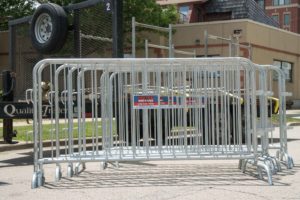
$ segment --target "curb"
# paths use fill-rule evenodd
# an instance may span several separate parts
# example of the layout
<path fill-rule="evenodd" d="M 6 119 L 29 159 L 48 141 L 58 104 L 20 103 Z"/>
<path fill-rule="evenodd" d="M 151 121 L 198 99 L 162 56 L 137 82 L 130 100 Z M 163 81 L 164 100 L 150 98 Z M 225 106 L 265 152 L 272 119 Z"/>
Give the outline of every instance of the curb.
<path fill-rule="evenodd" d="M 3 152 L 13 150 L 29 149 L 33 149 L 33 143 L 24 143 L 23 141 L 21 142 L 16 144 L 12 144 L 4 143 L 5 142 L 0 143 L 0 152 Z M 43 143 L 43 147 L 51 147 L 52 142 L 50 141 L 44 141 Z M 86 144 L 92 144 L 92 138 L 86 138 Z M 63 146 L 65 141 L 64 140 L 60 140 L 60 146 Z M 76 145 L 78 144 L 78 140 L 75 140 L 74 138 L 73 144 Z M 102 143 L 102 138 L 99 137 L 98 143 Z M 55 145 L 55 141 L 53 141 L 53 145 Z"/>
<path fill-rule="evenodd" d="M 30 148 L 33 149 L 33 143 L 24 143 L 22 140 L 22 142 L 15 144 L 9 144 L 2 142 L 0 144 L 0 152 L 3 152 L 13 150 L 30 149 Z M 300 126 L 300 123 L 293 122 L 291 123 L 287 123 L 287 125 L 291 127 Z M 43 147 L 51 147 L 51 141 L 46 141 L 44 142 L 43 143 Z M 91 144 L 92 142 L 92 138 L 86 138 L 86 144 Z M 60 145 L 64 145 L 64 141 L 60 140 Z M 102 138 L 99 137 L 99 138 L 98 142 L 100 143 L 102 142 Z M 74 143 L 75 145 L 78 144 L 78 140 L 74 140 Z M 278 129 L 278 126 L 274 126 L 277 127 Z M 52 142 L 55 143 L 55 141 Z"/>
<path fill-rule="evenodd" d="M 33 150 L 33 143 L 24 143 L 10 144 L 4 143 L 2 144 L 1 142 L 0 147 L 0 152 L 3 152 L 12 150 L 16 150 L 27 149 L 32 148 Z"/>

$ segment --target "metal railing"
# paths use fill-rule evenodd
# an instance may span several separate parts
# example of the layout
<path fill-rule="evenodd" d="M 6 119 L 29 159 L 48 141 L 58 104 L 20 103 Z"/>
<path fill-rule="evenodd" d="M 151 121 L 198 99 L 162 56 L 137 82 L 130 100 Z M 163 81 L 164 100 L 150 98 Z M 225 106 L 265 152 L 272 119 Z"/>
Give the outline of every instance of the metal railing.
<path fill-rule="evenodd" d="M 244 58 L 213 58 L 193 59 L 51 59 L 40 61 L 33 70 L 34 131 L 34 172 L 32 182 L 32 189 L 44 185 L 44 174 L 43 165 L 49 163 L 57 164 L 55 177 L 57 181 L 62 177 L 60 163 L 68 163 L 68 177 L 74 176 L 81 166 L 85 169 L 85 162 L 102 162 L 105 169 L 108 162 L 155 160 L 173 160 L 192 159 L 203 160 L 212 159 L 216 160 L 235 159 L 240 161 L 240 168 L 245 172 L 247 163 L 251 164 L 256 167 L 261 179 L 265 173 L 271 186 L 273 184 L 271 176 L 281 169 L 280 160 L 290 168 L 293 166 L 293 159 L 288 155 L 285 113 L 285 99 L 286 95 L 283 74 L 279 69 L 271 66 L 259 66 Z M 273 137 L 270 133 L 268 110 L 269 97 L 272 93 L 269 83 L 266 77 L 271 70 L 279 73 L 280 77 L 278 106 L 280 119 L 280 142 L 278 148 L 278 158 L 271 156 L 269 150 L 272 146 L 267 142 Z M 41 84 L 46 73 L 49 77 L 51 97 L 49 109 L 51 113 L 51 153 L 45 153 L 43 145 L 44 128 L 42 112 L 43 101 Z M 91 111 L 87 112 L 86 107 L 87 103 L 92 105 Z M 63 99 L 64 107 L 59 106 Z"/>

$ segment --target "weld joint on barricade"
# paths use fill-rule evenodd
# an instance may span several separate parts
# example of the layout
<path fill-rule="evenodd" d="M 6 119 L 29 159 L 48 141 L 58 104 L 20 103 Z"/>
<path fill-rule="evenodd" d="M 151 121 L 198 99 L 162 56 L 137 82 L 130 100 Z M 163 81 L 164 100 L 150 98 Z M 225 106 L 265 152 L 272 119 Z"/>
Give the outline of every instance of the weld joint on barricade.
<path fill-rule="evenodd" d="M 272 127 L 268 127 L 267 129 L 266 127 L 266 131 L 271 132 L 272 132 L 276 129 Z"/>
<path fill-rule="evenodd" d="M 285 92 L 281 93 L 282 96 L 286 96 L 287 97 L 288 96 L 292 96 L 292 93 L 290 92 Z"/>
<path fill-rule="evenodd" d="M 261 134 L 265 132 L 264 128 L 257 128 L 256 131 L 258 134 Z"/>
<path fill-rule="evenodd" d="M 264 94 L 268 97 L 270 97 L 274 95 L 274 92 L 270 91 L 268 91 Z"/>
<path fill-rule="evenodd" d="M 285 130 L 289 130 L 294 129 L 294 127 L 289 125 L 288 126 L 284 126 Z"/>
<path fill-rule="evenodd" d="M 260 96 L 264 94 L 264 91 L 262 90 L 257 90 L 256 93 L 257 96 Z"/>

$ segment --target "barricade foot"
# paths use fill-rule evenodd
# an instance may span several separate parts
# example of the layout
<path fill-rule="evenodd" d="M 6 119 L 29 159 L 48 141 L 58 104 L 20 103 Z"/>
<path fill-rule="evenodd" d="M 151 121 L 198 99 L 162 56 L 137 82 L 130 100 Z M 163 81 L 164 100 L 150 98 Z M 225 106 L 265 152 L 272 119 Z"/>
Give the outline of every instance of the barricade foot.
<path fill-rule="evenodd" d="M 114 168 L 119 168 L 119 162 L 117 161 L 113 162 L 107 162 L 107 164 L 111 164 Z"/>
<path fill-rule="evenodd" d="M 59 165 L 56 166 L 55 177 L 55 181 L 58 182 L 61 178 L 62 177 L 61 166 Z"/>
<path fill-rule="evenodd" d="M 87 168 L 86 167 L 85 163 L 79 162 L 81 163 L 77 163 L 75 167 L 75 175 L 77 175 L 77 176 L 83 171 Z M 81 170 L 80 168 L 81 166 Z"/>
<path fill-rule="evenodd" d="M 274 158 L 267 156 L 265 158 L 265 164 L 268 165 L 270 170 L 272 174 L 276 174 L 278 172 L 276 160 L 275 162 Z"/>
<path fill-rule="evenodd" d="M 277 157 L 274 157 L 266 155 L 267 156 L 259 157 L 258 160 L 263 162 L 264 164 L 268 166 L 272 174 L 276 174 L 278 171 L 282 171 L 281 170 L 280 162 L 275 158 Z"/>
<path fill-rule="evenodd" d="M 276 171 L 275 173 L 280 172 L 282 171 L 280 161 L 275 157 L 270 157 L 270 160 L 271 158 Z"/>
<path fill-rule="evenodd" d="M 107 162 L 101 162 L 100 164 L 100 168 L 103 170 L 105 170 L 107 168 L 108 164 Z"/>
<path fill-rule="evenodd" d="M 41 171 L 39 173 L 38 171 L 37 180 L 37 186 L 39 187 L 44 185 L 45 181 L 44 173 Z"/>
<path fill-rule="evenodd" d="M 262 174 L 263 170 L 264 170 L 267 175 L 268 179 L 268 181 L 269 185 L 273 185 L 272 177 L 272 173 L 268 165 L 264 163 L 259 162 L 258 164 L 257 162 L 257 166 L 259 173 L 259 178 L 262 179 L 263 179 L 263 172 Z"/>
<path fill-rule="evenodd" d="M 37 171 L 39 172 L 34 172 L 32 179 L 31 189 L 32 187 L 32 189 L 37 188 L 44 185 L 45 181 L 44 173 L 41 171 Z"/>
<path fill-rule="evenodd" d="M 291 164 L 293 168 L 295 165 L 292 157 L 290 158 L 291 160 Z"/>
<path fill-rule="evenodd" d="M 287 163 L 287 168 L 290 169 L 292 169 L 294 166 L 293 158 L 287 154 L 286 155 L 287 159 L 286 163 L 287 161 L 286 165 Z"/>
<path fill-rule="evenodd" d="M 278 172 L 281 172 L 282 170 L 280 161 L 277 159 L 275 159 Z"/>
<path fill-rule="evenodd" d="M 74 164 L 70 163 L 68 164 L 67 173 L 67 177 L 73 177 L 74 174 L 73 165 Z"/>
<path fill-rule="evenodd" d="M 277 151 L 276 152 L 276 158 L 281 161 L 282 159 L 282 157 L 279 150 Z"/>
<path fill-rule="evenodd" d="M 286 153 L 283 153 L 281 157 L 281 160 L 280 161 L 285 165 L 287 169 L 292 169 L 294 167 L 294 163 L 292 157 Z"/>
<path fill-rule="evenodd" d="M 276 155 L 277 157 L 281 163 L 285 165 L 287 169 L 292 169 L 294 167 L 294 163 L 292 157 L 286 153 L 278 151 L 277 150 Z"/>
<path fill-rule="evenodd" d="M 242 170 L 240 169 L 242 169 L 243 160 L 241 159 L 239 160 L 238 169 Z"/>
<path fill-rule="evenodd" d="M 34 189 L 38 187 L 38 177 L 37 172 L 34 172 L 33 175 L 32 179 L 31 188 Z"/>
<path fill-rule="evenodd" d="M 243 160 L 242 161 L 241 167 L 242 173 L 245 173 L 247 165 L 247 163 L 250 161 L 247 159 Z"/>

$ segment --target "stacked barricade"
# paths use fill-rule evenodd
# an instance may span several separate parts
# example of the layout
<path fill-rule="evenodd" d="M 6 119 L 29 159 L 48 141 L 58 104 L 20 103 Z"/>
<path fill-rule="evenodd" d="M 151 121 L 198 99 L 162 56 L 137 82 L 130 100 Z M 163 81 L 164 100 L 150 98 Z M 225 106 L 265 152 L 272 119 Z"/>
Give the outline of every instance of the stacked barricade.
<path fill-rule="evenodd" d="M 235 159 L 240 161 L 239 166 L 244 173 L 247 163 L 256 166 L 260 178 L 267 174 L 269 184 L 272 185 L 272 175 L 281 169 L 281 161 L 291 168 L 293 164 L 292 158 L 288 155 L 285 112 L 285 82 L 284 75 L 277 67 L 256 65 L 244 58 L 209 58 L 201 59 L 194 58 L 190 59 L 48 59 L 41 61 L 34 67 L 33 74 L 34 134 L 34 172 L 32 182 L 32 189 L 44 185 L 44 175 L 43 164 L 56 163 L 56 181 L 62 177 L 60 163 L 68 163 L 68 177 L 78 174 L 80 168 L 85 169 L 85 162 L 101 162 L 104 169 L 111 162 L 158 160 L 181 160 L 185 159 L 204 160 L 216 160 Z M 49 107 L 47 111 L 50 118 L 50 144 L 50 156 L 44 152 L 43 141 L 45 137 L 43 118 L 46 112 L 43 108 L 43 97 L 41 85 L 43 81 L 49 82 L 50 89 L 48 95 Z M 269 143 L 273 136 L 269 134 L 271 129 L 269 121 L 275 106 L 278 111 L 280 120 L 279 127 L 280 131 L 279 144 Z M 278 73 L 278 91 L 279 99 L 275 99 L 267 78 L 268 73 Z M 278 149 L 277 157 L 270 155 L 270 148 Z"/>

